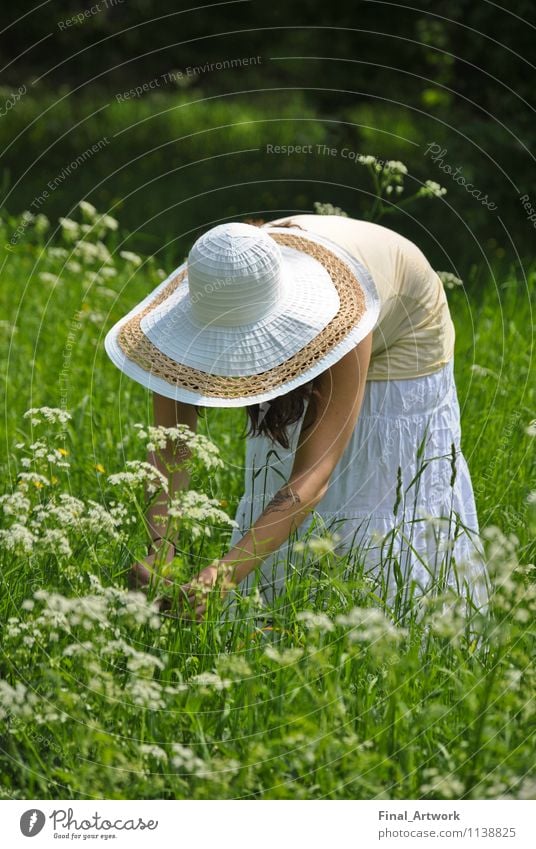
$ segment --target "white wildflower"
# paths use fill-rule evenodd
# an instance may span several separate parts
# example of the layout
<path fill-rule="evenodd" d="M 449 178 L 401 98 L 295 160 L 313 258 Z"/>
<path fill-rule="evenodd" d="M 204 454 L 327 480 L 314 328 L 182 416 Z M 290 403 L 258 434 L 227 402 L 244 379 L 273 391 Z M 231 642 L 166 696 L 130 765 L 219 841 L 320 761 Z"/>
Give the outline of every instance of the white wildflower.
<path fill-rule="evenodd" d="M 117 271 L 114 267 L 110 266 L 105 266 L 98 271 L 100 275 L 105 278 L 112 278 L 117 276 Z"/>
<path fill-rule="evenodd" d="M 85 219 L 89 221 L 94 221 L 97 215 L 97 208 L 87 201 L 81 200 L 78 205 Z"/>
<path fill-rule="evenodd" d="M 135 705 L 151 710 L 161 710 L 167 706 L 162 694 L 162 687 L 157 681 L 147 679 L 135 678 L 129 682 L 126 688 L 127 692 Z"/>
<path fill-rule="evenodd" d="M 40 272 L 38 276 L 41 282 L 48 283 L 46 284 L 56 285 L 62 279 L 58 275 L 47 272 Z"/>
<path fill-rule="evenodd" d="M 206 771 L 206 763 L 194 753 L 192 749 L 181 744 L 176 743 L 172 745 L 173 756 L 171 762 L 174 768 L 191 774 L 203 776 Z"/>
<path fill-rule="evenodd" d="M 48 257 L 54 259 L 65 259 L 69 252 L 65 248 L 61 247 L 52 246 L 48 248 Z"/>
<path fill-rule="evenodd" d="M 371 165 L 375 165 L 377 161 L 375 157 L 371 155 L 359 155 L 357 158 L 360 164 L 362 164 L 366 166 Z"/>
<path fill-rule="evenodd" d="M 334 624 L 327 614 L 310 610 L 302 610 L 297 613 L 296 617 L 297 621 L 302 621 L 307 629 L 323 632 L 330 632 L 334 630 Z"/>
<path fill-rule="evenodd" d="M 94 243 L 84 240 L 78 240 L 75 245 L 73 251 L 83 262 L 90 263 L 96 262 L 107 263 L 112 259 L 111 255 L 104 243 L 100 241 Z"/>
<path fill-rule="evenodd" d="M 11 525 L 9 529 L 0 529 L 0 541 L 8 552 L 13 552 L 21 551 L 25 554 L 31 553 L 37 539 L 27 527 L 17 522 Z"/>
<path fill-rule="evenodd" d="M 20 472 L 17 476 L 21 487 L 25 492 L 31 483 L 37 488 L 41 488 L 50 485 L 50 481 L 43 475 L 32 472 Z"/>
<path fill-rule="evenodd" d="M 118 221 L 114 218 L 108 214 L 104 214 L 99 220 L 99 223 L 102 223 L 106 229 L 108 229 L 115 232 L 118 228 Z"/>
<path fill-rule="evenodd" d="M 116 292 L 108 287 L 102 286 L 96 286 L 96 292 L 103 297 L 110 298 L 116 298 Z"/>
<path fill-rule="evenodd" d="M 38 700 L 36 694 L 31 691 L 21 682 L 17 682 L 14 687 L 6 681 L 0 678 L 0 719 L 15 717 L 32 718 L 32 714 L 35 706 Z"/>
<path fill-rule="evenodd" d="M 400 161 L 396 160 L 388 160 L 384 165 L 385 170 L 393 173 L 403 175 L 407 175 L 408 170 L 405 164 Z"/>
<path fill-rule="evenodd" d="M 129 263 L 135 266 L 140 266 L 142 263 L 142 259 L 136 254 L 130 251 L 123 250 L 119 252 L 120 257 Z"/>
<path fill-rule="evenodd" d="M 453 273 L 446 271 L 438 271 L 436 272 L 443 285 L 445 289 L 453 289 L 460 286 L 463 286 L 463 281 Z"/>
<path fill-rule="evenodd" d="M 150 757 L 160 761 L 167 761 L 168 757 L 166 752 L 160 747 L 154 744 L 140 744 L 140 752 L 143 757 Z"/>
<path fill-rule="evenodd" d="M 190 679 L 190 683 L 197 686 L 210 690 L 221 691 L 231 686 L 233 682 L 229 679 L 221 678 L 219 674 L 214 672 L 210 672 L 202 672 Z"/>
<path fill-rule="evenodd" d="M 189 520 L 200 523 L 202 527 L 191 526 L 191 532 L 194 538 L 204 535 L 210 536 L 211 531 L 210 524 L 225 524 L 231 527 L 238 527 L 237 523 L 232 519 L 220 508 L 218 500 L 192 490 L 178 492 L 177 496 L 169 503 L 167 514 L 171 517 Z"/>
<path fill-rule="evenodd" d="M 39 213 L 35 218 L 33 225 L 35 230 L 38 234 L 42 234 L 46 232 L 50 227 L 50 222 L 47 216 L 41 213 Z"/>
<path fill-rule="evenodd" d="M 142 625 L 147 624 L 155 630 L 161 627 L 161 621 L 157 615 L 157 609 L 155 603 L 149 602 L 144 592 L 132 591 L 127 592 L 110 587 L 101 590 L 109 595 L 113 593 L 122 606 L 118 608 L 117 614 L 124 618 L 132 619 L 136 624 Z"/>
<path fill-rule="evenodd" d="M 128 654 L 127 667 L 131 673 L 146 672 L 151 672 L 156 668 L 161 669 L 165 668 L 163 662 L 158 658 L 153 655 L 135 650 L 129 645 L 125 653 Z"/>
<path fill-rule="evenodd" d="M 326 534 L 320 537 L 312 537 L 308 539 L 297 541 L 294 545 L 294 550 L 297 552 L 307 551 L 319 557 L 326 556 L 334 553 L 338 542 L 338 537 L 335 535 Z"/>
<path fill-rule="evenodd" d="M 146 446 L 149 451 L 163 450 L 170 445 L 186 449 L 208 469 L 222 468 L 224 464 L 219 455 L 219 449 L 210 439 L 203 435 L 195 433 L 185 423 L 174 427 L 154 426 L 145 426 L 138 423 L 133 426 L 137 429 L 139 438 L 146 440 Z"/>
<path fill-rule="evenodd" d="M 146 462 L 138 461 L 126 461 L 127 471 L 113 474 L 107 477 L 109 482 L 112 486 L 125 486 L 129 488 L 134 488 L 145 483 L 149 494 L 154 494 L 157 490 L 161 488 L 168 493 L 168 479 L 154 466 Z"/>
<path fill-rule="evenodd" d="M 52 529 L 47 529 L 39 539 L 39 547 L 52 552 L 58 555 L 69 557 L 72 555 L 72 550 L 68 539 L 62 530 L 57 528 Z"/>
<path fill-rule="evenodd" d="M 218 659 L 218 668 L 219 672 L 227 674 L 234 680 L 240 680 L 248 677 L 253 674 L 252 669 L 245 658 L 240 655 L 235 654 L 233 655 L 221 655 Z"/>
<path fill-rule="evenodd" d="M 86 514 L 79 523 L 90 533 L 105 533 L 116 539 L 120 538 L 119 528 L 125 522 L 128 515 L 127 508 L 123 505 L 117 505 L 109 511 L 98 503 L 90 499 L 88 503 Z"/>
<path fill-rule="evenodd" d="M 473 363 L 470 368 L 470 371 L 474 374 L 479 377 L 484 377 L 493 374 L 493 372 L 487 368 L 480 365 L 476 363 Z"/>
<path fill-rule="evenodd" d="M 65 424 L 71 419 L 71 415 L 65 410 L 58 408 L 52 408 L 44 406 L 39 408 L 32 408 L 26 411 L 23 415 L 24 418 L 31 418 L 33 426 L 46 422 L 53 424 Z"/>
<path fill-rule="evenodd" d="M 304 655 L 304 649 L 297 647 L 293 647 L 279 650 L 272 646 L 267 646 L 264 652 L 265 656 L 282 666 L 293 665 Z"/>
<path fill-rule="evenodd" d="M 420 792 L 426 795 L 431 793 L 435 797 L 439 794 L 446 799 L 458 799 L 462 796 L 464 789 L 464 784 L 457 776 L 434 767 L 423 769 L 423 777 L 426 781 L 420 787 Z"/>
<path fill-rule="evenodd" d="M 337 615 L 335 620 L 337 624 L 350 628 L 347 636 L 351 642 L 368 642 L 373 643 L 377 641 L 388 642 L 397 642 L 406 634 L 405 630 L 393 624 L 382 611 L 376 608 L 353 607 L 348 613 Z"/>
<path fill-rule="evenodd" d="M 424 185 L 420 187 L 417 196 L 424 197 L 441 197 L 447 193 L 447 189 L 441 186 L 436 182 L 431 180 L 427 180 Z"/>
<path fill-rule="evenodd" d="M 339 207 L 335 206 L 330 203 L 324 203 L 316 201 L 315 200 L 314 205 L 315 213 L 321 215 L 337 215 L 343 217 L 348 217 L 348 214 Z"/>
<path fill-rule="evenodd" d="M 0 502 L 4 515 L 16 517 L 20 519 L 26 517 L 29 512 L 31 507 L 31 502 L 19 489 L 14 492 L 5 494 L 0 497 Z"/>
<path fill-rule="evenodd" d="M 530 436 L 532 437 L 536 436 L 536 419 L 533 419 L 525 429 L 525 433 Z"/>
<path fill-rule="evenodd" d="M 79 224 L 75 221 L 66 217 L 60 217 L 59 222 L 62 228 L 63 235 L 67 240 L 72 241 L 78 238 L 80 231 Z"/>
<path fill-rule="evenodd" d="M 80 321 L 88 321 L 94 324 L 101 326 L 105 320 L 105 316 L 102 312 L 85 309 L 80 311 L 79 316 Z"/>
<path fill-rule="evenodd" d="M 77 274 L 81 273 L 82 271 L 82 267 L 80 263 L 74 260 L 67 262 L 65 268 L 72 273 Z"/>

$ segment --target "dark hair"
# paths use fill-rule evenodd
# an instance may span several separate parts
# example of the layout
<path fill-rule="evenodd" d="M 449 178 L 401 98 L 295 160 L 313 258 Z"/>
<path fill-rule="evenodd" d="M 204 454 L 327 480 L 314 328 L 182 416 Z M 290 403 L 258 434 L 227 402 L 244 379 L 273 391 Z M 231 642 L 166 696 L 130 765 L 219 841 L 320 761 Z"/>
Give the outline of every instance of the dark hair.
<path fill-rule="evenodd" d="M 243 436 L 250 436 L 265 435 L 286 449 L 290 447 L 287 431 L 287 427 L 297 422 L 304 412 L 306 401 L 308 401 L 307 416 L 307 424 L 302 423 L 302 429 L 306 430 L 315 422 L 317 413 L 316 400 L 318 392 L 313 383 L 310 382 L 270 401 L 268 409 L 264 416 L 260 417 L 260 404 L 246 405 L 247 420 Z M 196 405 L 197 416 L 206 420 L 207 408 L 202 406 Z"/>
<path fill-rule="evenodd" d="M 309 428 L 316 418 L 316 398 L 318 391 L 314 386 L 314 382 L 310 381 L 286 394 L 278 397 L 270 401 L 266 412 L 261 419 L 259 404 L 248 405 L 246 409 L 249 427 L 245 435 L 249 436 L 266 435 L 273 441 L 278 443 L 285 449 L 289 449 L 289 443 L 287 427 L 297 422 L 303 415 L 307 401 L 309 402 L 307 413 L 308 422 L 306 426 L 302 425 L 303 429 Z"/>

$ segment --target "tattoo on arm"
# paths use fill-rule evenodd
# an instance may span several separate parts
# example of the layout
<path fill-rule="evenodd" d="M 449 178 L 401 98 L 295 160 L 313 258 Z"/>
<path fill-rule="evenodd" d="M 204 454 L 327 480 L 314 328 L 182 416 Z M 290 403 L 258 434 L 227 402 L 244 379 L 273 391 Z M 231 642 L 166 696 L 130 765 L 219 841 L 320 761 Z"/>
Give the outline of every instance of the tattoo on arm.
<path fill-rule="evenodd" d="M 301 499 L 299 495 L 293 492 L 290 486 L 287 485 L 281 488 L 274 496 L 265 509 L 265 513 L 285 511 L 291 506 L 301 503 Z"/>

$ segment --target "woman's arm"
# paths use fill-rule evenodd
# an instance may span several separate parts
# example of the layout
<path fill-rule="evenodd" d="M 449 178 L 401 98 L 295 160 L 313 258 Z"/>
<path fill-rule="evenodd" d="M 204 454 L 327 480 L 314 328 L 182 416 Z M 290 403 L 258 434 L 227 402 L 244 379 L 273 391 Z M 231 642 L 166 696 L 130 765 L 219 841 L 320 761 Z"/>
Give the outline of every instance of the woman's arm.
<path fill-rule="evenodd" d="M 176 450 L 172 444 L 168 443 L 165 449 L 159 449 L 158 453 L 148 452 L 147 461 L 156 467 L 169 481 L 169 495 L 162 491 L 158 497 L 148 509 L 146 514 L 150 533 L 153 541 L 162 535 L 165 524 L 157 521 L 157 517 L 166 517 L 169 500 L 177 491 L 188 488 L 189 482 L 189 472 L 184 468 L 169 475 L 165 464 L 170 466 L 178 464 Z M 180 424 L 187 424 L 194 433 L 197 429 L 197 408 L 193 405 L 180 402 L 153 393 L 153 401 L 154 421 L 156 426 L 174 427 Z"/>
<path fill-rule="evenodd" d="M 132 588 L 143 588 L 150 583 L 156 561 L 169 563 L 174 555 L 174 547 L 166 543 L 162 538 L 165 531 L 168 506 L 170 498 L 179 490 L 188 488 L 189 482 L 189 472 L 185 469 L 169 473 L 165 464 L 172 466 L 177 465 L 176 446 L 168 442 L 165 448 L 155 452 L 148 451 L 147 461 L 156 467 L 168 481 L 168 493 L 161 490 L 146 512 L 147 525 L 152 542 L 146 555 L 141 562 L 134 563 L 130 568 L 129 583 Z M 197 407 L 177 401 L 153 393 L 153 404 L 154 422 L 156 426 L 173 427 L 179 424 L 186 424 L 195 432 L 197 428 Z M 165 521 L 159 522 L 158 517 L 162 517 Z"/>
<path fill-rule="evenodd" d="M 219 562 L 232 567 L 231 580 L 238 584 L 269 555 L 282 545 L 293 530 L 297 528 L 325 495 L 331 476 L 348 443 L 362 404 L 371 351 L 372 334 L 369 334 L 359 345 L 316 379 L 315 384 L 319 391 L 316 420 L 312 428 L 300 433 L 292 470 L 287 484 L 281 487 L 267 507 L 245 535 Z"/>

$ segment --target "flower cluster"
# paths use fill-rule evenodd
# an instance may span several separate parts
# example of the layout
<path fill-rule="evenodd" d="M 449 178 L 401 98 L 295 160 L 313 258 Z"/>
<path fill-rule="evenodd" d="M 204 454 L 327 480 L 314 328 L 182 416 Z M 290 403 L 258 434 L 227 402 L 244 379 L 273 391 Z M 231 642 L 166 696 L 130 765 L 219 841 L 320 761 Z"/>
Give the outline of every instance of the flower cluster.
<path fill-rule="evenodd" d="M 442 197 L 447 193 L 447 189 L 441 186 L 436 182 L 432 180 L 426 180 L 423 186 L 420 187 L 417 194 L 418 197 Z"/>
<path fill-rule="evenodd" d="M 138 423 L 133 426 L 137 429 L 138 437 L 145 441 L 147 450 L 151 452 L 163 451 L 170 447 L 195 458 L 206 470 L 214 470 L 223 467 L 223 462 L 219 455 L 219 451 L 216 445 L 206 436 L 194 432 L 185 424 L 179 424 L 174 427 L 154 426 L 148 426 Z"/>
<path fill-rule="evenodd" d="M 202 537 L 210 537 L 212 532 L 211 525 L 226 525 L 230 527 L 238 527 L 236 521 L 232 519 L 221 509 L 219 501 L 196 491 L 191 490 L 180 492 L 170 503 L 168 509 L 168 516 L 173 519 L 179 519 L 181 528 L 188 530 L 193 540 Z"/>
<path fill-rule="evenodd" d="M 144 485 L 148 494 L 152 495 L 162 489 L 167 493 L 169 486 L 167 478 L 153 465 L 143 461 L 133 460 L 126 462 L 126 471 L 113 474 L 108 476 L 108 480 L 111 485 L 126 488 L 131 494 Z"/>
<path fill-rule="evenodd" d="M 446 289 L 453 289 L 458 287 L 463 286 L 463 281 L 458 277 L 451 272 L 443 271 L 436 271 L 437 274 L 441 281 L 443 285 Z"/>

